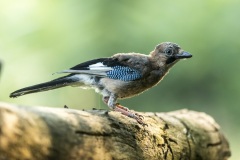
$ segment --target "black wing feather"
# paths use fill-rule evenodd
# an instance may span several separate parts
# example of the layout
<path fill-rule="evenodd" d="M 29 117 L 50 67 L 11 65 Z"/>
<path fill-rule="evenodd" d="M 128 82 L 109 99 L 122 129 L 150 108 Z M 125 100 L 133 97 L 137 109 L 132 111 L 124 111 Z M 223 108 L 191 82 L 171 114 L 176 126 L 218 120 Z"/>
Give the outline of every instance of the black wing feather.
<path fill-rule="evenodd" d="M 101 64 L 102 62 L 104 66 L 105 65 L 109 67 L 120 66 L 126 66 L 122 64 L 116 59 L 110 58 L 97 58 L 99 59 L 95 59 L 88 61 L 84 62 L 75 66 L 69 69 L 76 70 L 89 70 L 88 66 L 89 68 L 89 66 L 100 62 Z"/>

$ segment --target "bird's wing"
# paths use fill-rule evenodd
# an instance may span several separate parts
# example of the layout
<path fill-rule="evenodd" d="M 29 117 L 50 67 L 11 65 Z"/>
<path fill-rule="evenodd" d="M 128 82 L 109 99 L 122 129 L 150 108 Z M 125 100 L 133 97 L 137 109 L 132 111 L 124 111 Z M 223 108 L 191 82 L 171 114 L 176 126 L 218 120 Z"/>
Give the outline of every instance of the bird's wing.
<path fill-rule="evenodd" d="M 67 70 L 64 70 L 56 73 L 65 73 L 80 74 L 84 74 L 95 75 L 103 77 L 107 77 L 111 79 L 116 79 L 124 81 L 131 81 L 136 80 L 142 77 L 141 72 L 126 65 L 121 63 L 121 62 L 116 59 L 110 58 L 98 58 L 100 59 L 96 59 L 85 62 L 77 65 Z"/>

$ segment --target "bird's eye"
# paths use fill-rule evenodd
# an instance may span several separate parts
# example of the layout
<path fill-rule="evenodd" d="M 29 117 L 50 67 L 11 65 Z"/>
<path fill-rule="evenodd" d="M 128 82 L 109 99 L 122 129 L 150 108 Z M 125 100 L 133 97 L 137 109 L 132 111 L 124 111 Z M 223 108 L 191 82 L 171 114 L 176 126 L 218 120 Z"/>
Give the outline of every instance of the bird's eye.
<path fill-rule="evenodd" d="M 165 52 L 166 54 L 170 56 L 171 55 L 173 54 L 173 50 L 171 49 L 167 49 Z"/>

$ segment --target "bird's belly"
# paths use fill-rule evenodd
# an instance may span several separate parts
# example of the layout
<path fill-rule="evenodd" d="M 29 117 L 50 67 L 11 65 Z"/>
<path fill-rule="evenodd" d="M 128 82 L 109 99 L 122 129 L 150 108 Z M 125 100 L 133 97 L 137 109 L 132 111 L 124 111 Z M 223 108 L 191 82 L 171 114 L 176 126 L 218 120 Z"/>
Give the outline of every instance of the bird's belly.
<path fill-rule="evenodd" d="M 128 88 L 123 88 L 125 89 L 120 88 L 118 92 L 118 95 L 119 99 L 128 98 L 135 96 L 139 94 L 140 94 L 146 90 L 148 89 L 146 89 L 135 87 L 130 87 Z"/>
<path fill-rule="evenodd" d="M 126 81 L 116 80 L 105 78 L 104 77 L 101 81 L 101 83 L 105 86 L 103 87 L 111 93 L 117 94 L 118 98 L 127 98 L 132 97 L 139 94 L 143 92 L 154 85 L 155 84 L 151 85 L 142 84 L 142 82 L 140 81 Z"/>

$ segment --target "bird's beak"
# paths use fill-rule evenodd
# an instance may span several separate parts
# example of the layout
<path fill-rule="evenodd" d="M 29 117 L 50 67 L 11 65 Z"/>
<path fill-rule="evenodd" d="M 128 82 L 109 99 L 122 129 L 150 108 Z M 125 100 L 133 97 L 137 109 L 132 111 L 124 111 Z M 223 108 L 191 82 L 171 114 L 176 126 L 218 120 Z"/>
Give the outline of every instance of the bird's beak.
<path fill-rule="evenodd" d="M 190 58 L 193 56 L 189 53 L 184 51 L 180 53 L 175 55 L 176 60 L 177 59 Z"/>

